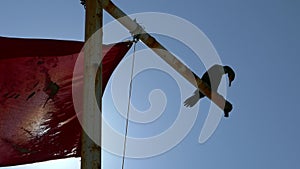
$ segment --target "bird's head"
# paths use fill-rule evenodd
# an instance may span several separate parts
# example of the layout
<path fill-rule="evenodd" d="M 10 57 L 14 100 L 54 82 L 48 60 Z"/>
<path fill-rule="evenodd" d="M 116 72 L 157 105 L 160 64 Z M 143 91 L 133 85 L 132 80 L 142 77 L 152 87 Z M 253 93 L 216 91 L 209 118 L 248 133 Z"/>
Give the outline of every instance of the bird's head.
<path fill-rule="evenodd" d="M 235 73 L 232 68 L 228 66 L 224 66 L 224 68 L 223 66 L 225 74 L 228 74 L 229 81 L 229 85 L 230 87 L 232 82 L 235 78 Z"/>

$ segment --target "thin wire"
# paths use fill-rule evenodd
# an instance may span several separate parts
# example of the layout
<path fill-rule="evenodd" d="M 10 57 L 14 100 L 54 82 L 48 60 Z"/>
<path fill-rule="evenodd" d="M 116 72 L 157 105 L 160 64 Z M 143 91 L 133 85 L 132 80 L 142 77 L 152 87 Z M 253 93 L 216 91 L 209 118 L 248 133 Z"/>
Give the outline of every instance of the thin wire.
<path fill-rule="evenodd" d="M 130 81 L 129 93 L 129 97 L 127 109 L 126 121 L 125 132 L 124 144 L 122 160 L 122 169 L 124 169 L 125 160 L 126 150 L 127 137 L 128 133 L 129 117 L 130 107 L 130 103 L 132 92 L 132 85 L 133 75 L 135 59 L 136 45 L 137 42 L 135 40 L 134 45 L 134 49 L 132 61 L 132 65 Z"/>

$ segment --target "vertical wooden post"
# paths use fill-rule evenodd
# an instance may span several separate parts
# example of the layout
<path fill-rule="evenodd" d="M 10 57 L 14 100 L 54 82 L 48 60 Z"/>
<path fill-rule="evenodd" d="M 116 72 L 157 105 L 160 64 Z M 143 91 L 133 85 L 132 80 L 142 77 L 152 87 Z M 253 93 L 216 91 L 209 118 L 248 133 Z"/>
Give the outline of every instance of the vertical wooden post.
<path fill-rule="evenodd" d="M 102 64 L 98 63 L 101 57 L 102 53 L 102 21 L 103 15 L 102 4 L 102 0 L 86 0 L 86 6 L 85 29 L 85 42 L 86 42 L 84 50 L 84 93 L 83 114 L 82 121 L 88 131 L 92 132 L 88 134 L 92 134 L 97 137 L 95 142 L 91 139 L 85 131 L 82 131 L 81 164 L 81 169 L 101 169 L 101 127 L 102 123 L 101 120 L 101 116 L 98 111 L 98 105 L 101 112 L 102 90 Z M 96 66 L 96 65 L 100 64 L 100 67 Z M 95 96 L 97 99 L 96 101 Z"/>

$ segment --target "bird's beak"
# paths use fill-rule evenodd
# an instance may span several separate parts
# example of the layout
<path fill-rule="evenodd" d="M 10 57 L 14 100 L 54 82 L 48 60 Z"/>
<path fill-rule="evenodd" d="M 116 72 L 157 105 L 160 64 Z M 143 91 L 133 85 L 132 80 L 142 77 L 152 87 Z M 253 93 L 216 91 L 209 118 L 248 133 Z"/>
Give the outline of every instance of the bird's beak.
<path fill-rule="evenodd" d="M 231 87 L 231 82 L 233 81 L 229 81 L 229 87 Z"/>

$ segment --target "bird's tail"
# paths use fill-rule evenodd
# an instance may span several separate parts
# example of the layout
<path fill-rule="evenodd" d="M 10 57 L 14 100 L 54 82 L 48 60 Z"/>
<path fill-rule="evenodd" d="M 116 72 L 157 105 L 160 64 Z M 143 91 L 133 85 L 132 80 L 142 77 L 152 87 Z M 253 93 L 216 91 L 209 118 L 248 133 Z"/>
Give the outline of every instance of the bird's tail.
<path fill-rule="evenodd" d="M 184 106 L 189 107 L 193 107 L 199 100 L 205 96 L 206 95 L 202 94 L 199 90 L 197 90 L 193 93 L 195 94 L 185 100 L 184 102 Z"/>

